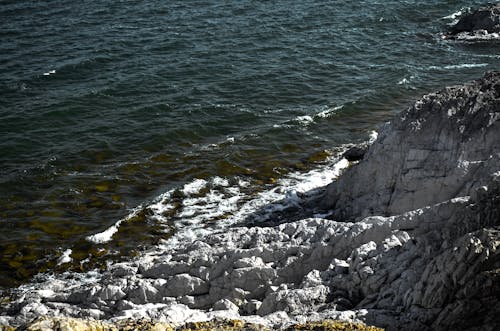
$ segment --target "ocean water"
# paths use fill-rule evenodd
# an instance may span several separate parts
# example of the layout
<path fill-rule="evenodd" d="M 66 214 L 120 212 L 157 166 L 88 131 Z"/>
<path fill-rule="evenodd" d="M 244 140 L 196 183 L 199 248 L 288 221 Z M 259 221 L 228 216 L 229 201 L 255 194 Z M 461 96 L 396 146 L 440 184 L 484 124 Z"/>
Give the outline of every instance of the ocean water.
<path fill-rule="evenodd" d="M 308 191 L 331 181 L 346 164 L 335 157 L 341 146 L 369 139 L 374 130 L 421 95 L 441 87 L 480 77 L 486 71 L 500 68 L 500 43 L 462 43 L 441 40 L 439 33 L 471 7 L 479 6 L 483 1 L 250 1 L 89 1 L 68 2 L 54 1 L 1 1 L 0 12 L 0 288 L 6 289 L 28 281 L 36 274 L 101 268 L 111 261 L 135 257 L 147 248 L 161 243 L 180 244 L 194 233 L 208 232 L 216 223 L 234 223 L 258 214 L 265 223 L 264 210 L 287 209 Z"/>

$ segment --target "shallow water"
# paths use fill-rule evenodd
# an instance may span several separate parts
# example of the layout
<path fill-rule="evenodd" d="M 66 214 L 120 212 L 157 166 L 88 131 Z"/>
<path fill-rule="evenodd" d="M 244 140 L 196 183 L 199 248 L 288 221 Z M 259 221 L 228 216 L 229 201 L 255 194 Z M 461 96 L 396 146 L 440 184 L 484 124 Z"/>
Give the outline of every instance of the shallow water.
<path fill-rule="evenodd" d="M 311 171 L 325 171 L 337 146 L 368 139 L 369 133 L 417 97 L 442 86 L 468 81 L 500 66 L 500 45 L 484 43 L 467 44 L 441 40 L 439 34 L 456 18 L 456 14 L 481 1 L 425 1 L 367 1 L 362 3 L 339 1 L 242 1 L 223 3 L 216 1 L 148 1 L 141 2 L 81 1 L 70 5 L 55 1 L 3 1 L 0 5 L 0 194 L 0 287 L 12 287 L 43 271 L 82 270 L 105 265 L 107 261 L 134 255 L 189 225 L 209 224 L 249 213 L 284 195 L 271 196 L 274 189 L 282 189 L 291 177 L 304 184 Z M 330 174 L 314 183 L 326 183 L 334 175 Z"/>

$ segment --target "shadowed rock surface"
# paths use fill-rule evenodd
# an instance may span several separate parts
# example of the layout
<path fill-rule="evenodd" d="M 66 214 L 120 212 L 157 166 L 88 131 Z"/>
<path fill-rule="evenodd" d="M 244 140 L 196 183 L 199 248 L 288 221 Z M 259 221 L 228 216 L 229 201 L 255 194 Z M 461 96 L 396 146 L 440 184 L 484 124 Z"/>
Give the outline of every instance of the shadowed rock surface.
<path fill-rule="evenodd" d="M 368 144 L 363 144 L 361 145 L 352 147 L 345 152 L 344 152 L 342 156 L 348 160 L 350 162 L 358 161 L 362 160 L 365 154 L 368 147 Z"/>
<path fill-rule="evenodd" d="M 335 319 L 356 322 L 361 321 L 391 330 L 498 330 L 500 323 L 500 82 L 500 73 L 493 72 L 472 83 L 447 88 L 425 96 L 385 126 L 362 160 L 325 189 L 321 203 L 333 211 L 333 219 L 308 218 L 272 226 L 239 226 L 208 232 L 190 243 L 159 246 L 133 261 L 111 265 L 103 274 L 68 274 L 19 288 L 0 309 L 0 324 L 18 326 L 41 316 L 66 316 L 115 322 L 121 319 L 144 319 L 176 324 L 217 319 L 235 319 L 276 329 L 288 327 L 293 324 Z"/>

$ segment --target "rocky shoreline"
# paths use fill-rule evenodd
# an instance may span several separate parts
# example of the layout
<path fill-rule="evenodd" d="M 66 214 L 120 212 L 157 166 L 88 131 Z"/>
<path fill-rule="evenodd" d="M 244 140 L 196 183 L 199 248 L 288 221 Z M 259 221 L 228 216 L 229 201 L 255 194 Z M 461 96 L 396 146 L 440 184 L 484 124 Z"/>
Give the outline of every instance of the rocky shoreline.
<path fill-rule="evenodd" d="M 105 272 L 71 273 L 47 277 L 13 290 L 11 296 L 0 300 L 0 330 L 136 330 L 264 330 L 275 329 L 298 330 L 438 330 L 500 330 L 500 171 L 500 72 L 490 72 L 480 79 L 463 85 L 448 87 L 423 97 L 382 127 L 377 139 L 352 148 L 338 157 L 338 169 L 350 165 L 341 176 L 326 187 L 297 196 L 297 192 L 289 192 L 294 199 L 263 222 L 257 222 L 259 211 L 246 222 L 226 227 L 217 227 L 190 241 L 180 241 L 155 247 L 134 260 L 109 265 Z M 461 18 L 443 38 L 470 41 L 500 39 L 500 4 L 483 7 Z"/>
<path fill-rule="evenodd" d="M 257 224 L 241 224 L 209 234 L 189 244 L 151 251 L 135 261 L 112 265 L 102 274 L 67 275 L 22 287 L 14 292 L 10 302 L 2 304 L 0 325 L 22 326 L 41 316 L 72 317 L 112 322 L 143 319 L 174 324 L 221 319 L 239 320 L 275 329 L 284 328 L 290 325 L 331 319 L 366 323 L 391 330 L 496 330 L 500 325 L 500 145 L 500 72 L 492 72 L 471 83 L 447 88 L 425 96 L 385 126 L 359 163 L 353 165 L 337 180 L 324 189 L 309 205 L 319 205 L 334 213 L 327 218 L 307 218 L 264 227 Z"/>

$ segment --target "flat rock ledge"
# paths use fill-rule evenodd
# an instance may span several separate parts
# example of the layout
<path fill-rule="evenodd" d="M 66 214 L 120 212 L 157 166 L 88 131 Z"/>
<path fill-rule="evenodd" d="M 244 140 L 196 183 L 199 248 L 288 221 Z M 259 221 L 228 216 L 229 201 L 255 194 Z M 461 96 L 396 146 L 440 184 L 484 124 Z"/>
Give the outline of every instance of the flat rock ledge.
<path fill-rule="evenodd" d="M 118 323 L 122 320 L 145 320 L 177 325 L 214 319 L 237 320 L 272 329 L 282 329 L 295 325 L 330 320 L 361 322 L 392 330 L 500 330 L 500 177 L 500 72 L 492 72 L 471 83 L 447 88 L 425 96 L 385 126 L 359 162 L 326 188 L 319 204 L 333 212 L 333 219 L 309 218 L 272 226 L 235 226 L 209 233 L 196 240 L 157 248 L 130 262 L 113 264 L 104 273 L 68 274 L 51 277 L 19 288 L 0 307 L 0 325 L 22 326 L 41 316 L 82 318 L 100 323 Z"/>
<path fill-rule="evenodd" d="M 500 40 L 500 3 L 490 4 L 479 8 L 471 13 L 467 14 L 460 18 L 458 22 L 450 28 L 449 32 L 443 36 L 446 39 L 452 39 L 466 41 L 483 41 Z"/>

